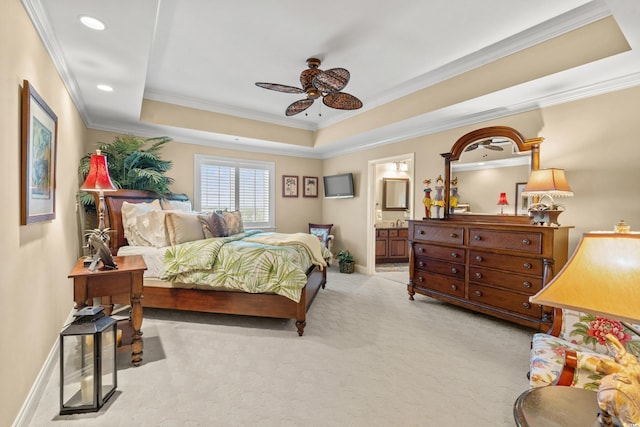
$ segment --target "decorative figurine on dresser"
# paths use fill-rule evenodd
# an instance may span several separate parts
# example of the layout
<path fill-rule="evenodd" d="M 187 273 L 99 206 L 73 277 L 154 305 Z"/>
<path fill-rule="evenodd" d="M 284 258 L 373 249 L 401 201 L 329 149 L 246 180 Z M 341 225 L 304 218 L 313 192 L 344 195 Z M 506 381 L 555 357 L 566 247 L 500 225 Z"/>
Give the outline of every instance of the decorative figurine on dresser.
<path fill-rule="evenodd" d="M 526 326 L 546 331 L 552 323 L 552 310 L 529 302 L 529 297 L 543 288 L 567 261 L 569 226 L 548 226 L 532 225 L 528 215 L 501 215 L 477 213 L 450 213 L 451 178 L 451 162 L 459 161 L 465 147 L 497 137 L 506 138 L 513 142 L 515 152 L 531 152 L 527 173 L 539 169 L 539 151 L 543 138 L 525 139 L 517 130 L 507 127 L 497 126 L 475 130 L 461 137 L 453 146 L 451 152 L 442 154 L 445 159 L 445 168 L 442 211 L 446 214 L 440 221 L 430 218 L 409 221 L 410 265 L 410 280 L 407 287 L 409 299 L 413 300 L 417 293 Z M 464 191 L 472 191 L 473 179 L 466 176 Z"/>

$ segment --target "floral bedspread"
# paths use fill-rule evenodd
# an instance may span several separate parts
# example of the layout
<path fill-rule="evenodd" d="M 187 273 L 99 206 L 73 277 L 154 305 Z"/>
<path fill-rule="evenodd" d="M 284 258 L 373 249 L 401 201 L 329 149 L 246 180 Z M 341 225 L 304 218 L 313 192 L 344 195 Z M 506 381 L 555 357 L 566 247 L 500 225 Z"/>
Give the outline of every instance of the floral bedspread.
<path fill-rule="evenodd" d="M 160 279 L 185 284 L 197 289 L 221 289 L 234 290 L 252 293 L 275 293 L 299 303 L 302 290 L 306 283 L 306 271 L 313 263 L 305 247 L 296 245 L 288 246 L 274 246 L 244 241 L 244 238 L 258 234 L 260 231 L 253 230 L 243 233 L 221 238 L 213 238 L 182 243 L 166 250 L 163 269 Z"/>

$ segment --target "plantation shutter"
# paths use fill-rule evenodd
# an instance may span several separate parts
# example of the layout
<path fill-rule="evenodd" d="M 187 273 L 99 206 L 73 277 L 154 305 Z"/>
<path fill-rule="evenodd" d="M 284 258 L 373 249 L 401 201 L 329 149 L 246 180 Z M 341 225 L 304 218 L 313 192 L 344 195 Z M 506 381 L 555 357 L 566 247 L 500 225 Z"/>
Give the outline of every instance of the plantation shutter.
<path fill-rule="evenodd" d="M 238 159 L 219 158 L 207 156 L 196 156 L 196 168 L 195 193 L 198 198 L 195 202 L 196 208 L 202 211 L 225 210 L 233 211 L 240 210 L 245 228 L 274 228 L 274 164 L 270 162 L 261 162 Z"/>

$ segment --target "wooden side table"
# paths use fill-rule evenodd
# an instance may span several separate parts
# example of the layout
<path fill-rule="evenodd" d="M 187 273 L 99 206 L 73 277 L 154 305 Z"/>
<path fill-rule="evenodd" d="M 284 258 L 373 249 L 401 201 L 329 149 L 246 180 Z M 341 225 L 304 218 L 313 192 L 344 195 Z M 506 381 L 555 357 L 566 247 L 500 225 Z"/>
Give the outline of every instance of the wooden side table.
<path fill-rule="evenodd" d="M 601 427 L 598 418 L 600 411 L 597 401 L 597 395 L 595 391 L 575 387 L 555 386 L 546 386 L 527 390 L 518 397 L 514 405 L 514 416 L 517 427 Z"/>
<path fill-rule="evenodd" d="M 142 361 L 143 347 L 141 327 L 143 318 L 143 311 L 141 301 L 143 294 L 143 275 L 147 267 L 142 257 L 138 255 L 131 256 L 119 256 L 113 257 L 118 267 L 116 270 L 98 269 L 91 271 L 83 264 L 83 259 L 79 260 L 68 277 L 74 279 L 74 300 L 76 304 L 75 308 L 79 309 L 93 304 L 93 297 L 103 298 L 101 304 L 104 308 L 105 314 L 110 315 L 113 308 L 111 297 L 125 294 L 129 295 L 129 300 L 131 307 L 130 323 L 133 331 L 132 342 L 132 364 L 138 367 Z"/>

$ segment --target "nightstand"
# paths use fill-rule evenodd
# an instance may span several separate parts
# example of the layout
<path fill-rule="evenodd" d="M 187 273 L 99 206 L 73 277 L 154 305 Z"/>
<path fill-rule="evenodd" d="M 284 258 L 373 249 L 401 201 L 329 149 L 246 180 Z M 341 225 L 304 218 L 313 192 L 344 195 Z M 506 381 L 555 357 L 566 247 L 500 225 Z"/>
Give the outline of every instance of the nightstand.
<path fill-rule="evenodd" d="M 138 367 L 142 361 L 143 347 L 141 327 L 143 318 L 143 311 L 141 301 L 143 294 L 143 275 L 147 267 L 142 257 L 138 255 L 131 256 L 119 256 L 113 257 L 118 267 L 116 270 L 98 269 L 91 271 L 84 264 L 83 259 L 79 260 L 68 277 L 74 279 L 74 300 L 76 304 L 75 308 L 79 309 L 93 304 L 93 297 L 101 297 L 101 305 L 104 309 L 106 315 L 110 315 L 113 309 L 113 297 L 128 295 L 127 299 L 131 306 L 130 324 L 133 331 L 132 342 L 132 364 Z"/>

